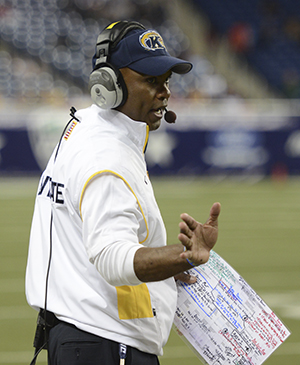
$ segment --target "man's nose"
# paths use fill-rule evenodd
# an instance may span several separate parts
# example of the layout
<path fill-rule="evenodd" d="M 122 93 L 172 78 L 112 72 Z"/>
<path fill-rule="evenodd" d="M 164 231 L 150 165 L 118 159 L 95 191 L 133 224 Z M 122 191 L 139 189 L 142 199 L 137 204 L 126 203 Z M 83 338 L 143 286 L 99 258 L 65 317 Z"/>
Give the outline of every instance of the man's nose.
<path fill-rule="evenodd" d="M 163 84 L 162 84 L 157 93 L 157 94 L 158 99 L 162 100 L 165 99 L 169 99 L 169 98 L 171 94 L 169 87 L 169 85 L 165 83 Z"/>

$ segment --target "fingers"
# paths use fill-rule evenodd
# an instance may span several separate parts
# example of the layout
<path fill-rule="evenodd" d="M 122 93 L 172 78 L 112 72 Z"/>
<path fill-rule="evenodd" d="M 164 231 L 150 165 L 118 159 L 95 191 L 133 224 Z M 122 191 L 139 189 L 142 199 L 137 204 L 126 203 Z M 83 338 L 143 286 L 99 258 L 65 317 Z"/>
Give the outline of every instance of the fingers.
<path fill-rule="evenodd" d="M 198 222 L 196 220 L 186 213 L 184 213 L 180 215 L 180 218 L 185 222 L 187 227 L 191 230 L 195 230 L 198 224 Z"/>
<path fill-rule="evenodd" d="M 178 236 L 179 241 L 181 242 L 183 246 L 185 246 L 188 251 L 191 247 L 192 245 L 192 243 L 189 237 L 184 234 L 185 233 L 180 233 Z"/>
<path fill-rule="evenodd" d="M 182 221 L 182 222 L 179 223 L 180 232 L 184 234 L 190 238 L 191 238 L 193 233 L 191 229 L 188 227 L 186 223 Z"/>
<path fill-rule="evenodd" d="M 196 282 L 197 280 L 197 278 L 196 277 L 189 274 L 183 272 L 183 273 L 178 274 L 175 276 L 175 280 L 179 280 L 187 284 L 192 284 Z"/>
<path fill-rule="evenodd" d="M 221 206 L 219 202 L 215 202 L 212 206 L 210 210 L 210 215 L 206 223 L 212 226 L 217 226 L 218 222 L 218 218 L 221 210 Z M 180 226 L 180 228 L 185 230 L 184 232 L 186 235 L 188 231 L 187 228 L 188 228 L 192 231 L 194 231 L 197 227 L 199 223 L 192 217 L 186 213 L 180 214 L 180 218 L 186 223 L 186 226 Z M 189 237 L 191 237 L 191 233 L 190 232 Z"/>
<path fill-rule="evenodd" d="M 190 260 L 199 264 L 207 262 L 209 258 L 209 252 L 214 246 L 217 240 L 218 234 L 218 219 L 221 209 L 221 204 L 217 202 L 212 205 L 210 211 L 210 215 L 208 219 L 204 225 L 198 222 L 192 217 L 186 213 L 180 215 L 182 222 L 179 223 L 180 231 L 178 238 L 186 250 L 180 254 L 181 258 Z"/>

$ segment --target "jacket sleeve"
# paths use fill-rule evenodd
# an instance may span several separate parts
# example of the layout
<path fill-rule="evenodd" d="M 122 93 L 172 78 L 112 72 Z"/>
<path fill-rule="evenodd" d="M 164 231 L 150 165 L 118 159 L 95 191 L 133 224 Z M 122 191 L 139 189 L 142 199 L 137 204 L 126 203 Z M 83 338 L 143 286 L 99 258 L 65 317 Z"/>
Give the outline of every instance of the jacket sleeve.
<path fill-rule="evenodd" d="M 114 286 L 131 285 L 137 285 L 141 283 L 134 271 L 134 264 L 133 264 L 135 252 L 143 246 L 139 243 L 138 234 L 143 217 L 139 209 L 138 204 L 134 195 L 122 179 L 110 173 L 101 173 L 91 180 L 84 191 L 81 204 L 81 212 L 83 223 L 83 241 L 89 257 L 90 262 L 94 264 L 99 272 L 108 283 Z"/>

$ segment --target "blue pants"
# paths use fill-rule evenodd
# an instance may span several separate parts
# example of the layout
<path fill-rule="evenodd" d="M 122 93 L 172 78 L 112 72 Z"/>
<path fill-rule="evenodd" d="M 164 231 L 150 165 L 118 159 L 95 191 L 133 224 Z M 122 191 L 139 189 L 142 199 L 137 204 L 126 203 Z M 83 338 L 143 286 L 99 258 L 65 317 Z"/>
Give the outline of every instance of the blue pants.
<path fill-rule="evenodd" d="M 119 348 L 119 343 L 79 330 L 75 326 L 62 322 L 50 330 L 48 348 L 48 360 L 50 365 L 120 365 Z M 125 362 L 125 365 L 160 365 L 157 356 L 152 354 L 142 352 L 127 345 L 127 354 Z"/>

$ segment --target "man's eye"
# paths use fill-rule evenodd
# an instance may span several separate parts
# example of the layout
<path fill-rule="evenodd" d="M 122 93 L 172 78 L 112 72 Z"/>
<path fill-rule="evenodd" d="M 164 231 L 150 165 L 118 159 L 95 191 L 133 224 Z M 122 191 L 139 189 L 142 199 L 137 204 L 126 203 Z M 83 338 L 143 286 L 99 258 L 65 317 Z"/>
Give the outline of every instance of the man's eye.
<path fill-rule="evenodd" d="M 147 81 L 152 84 L 155 84 L 156 82 L 156 77 L 150 77 L 152 78 L 148 78 Z"/>

